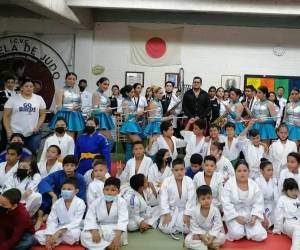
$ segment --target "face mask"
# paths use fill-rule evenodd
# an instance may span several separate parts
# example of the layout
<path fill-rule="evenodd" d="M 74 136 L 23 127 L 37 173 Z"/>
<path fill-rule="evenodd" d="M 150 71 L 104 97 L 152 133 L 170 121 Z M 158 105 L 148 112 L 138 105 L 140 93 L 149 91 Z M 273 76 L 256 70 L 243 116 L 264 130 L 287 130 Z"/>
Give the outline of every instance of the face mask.
<path fill-rule="evenodd" d="M 69 190 L 62 190 L 61 193 L 61 197 L 65 200 L 71 200 L 73 197 L 73 191 Z"/>
<path fill-rule="evenodd" d="M 65 128 L 63 127 L 57 127 L 56 129 L 55 127 L 55 132 L 57 132 L 59 134 L 63 134 L 65 132 Z"/>
<path fill-rule="evenodd" d="M 104 200 L 107 202 L 112 202 L 116 200 L 117 198 L 117 196 L 105 195 L 104 196 Z"/>
<path fill-rule="evenodd" d="M 80 92 L 82 92 L 86 89 L 85 88 L 84 86 L 79 86 Z"/>
<path fill-rule="evenodd" d="M 167 161 L 165 161 L 167 165 L 170 165 L 172 161 L 172 157 L 169 156 L 166 160 Z"/>
<path fill-rule="evenodd" d="M 3 208 L 5 207 L 0 206 L 0 214 L 4 214 L 8 212 L 8 208 Z"/>
<path fill-rule="evenodd" d="M 16 176 L 21 180 L 25 179 L 28 175 L 28 170 L 26 169 L 17 169 Z"/>
<path fill-rule="evenodd" d="M 91 126 L 87 126 L 86 125 L 85 132 L 89 134 L 93 134 L 95 131 L 95 127 Z"/>

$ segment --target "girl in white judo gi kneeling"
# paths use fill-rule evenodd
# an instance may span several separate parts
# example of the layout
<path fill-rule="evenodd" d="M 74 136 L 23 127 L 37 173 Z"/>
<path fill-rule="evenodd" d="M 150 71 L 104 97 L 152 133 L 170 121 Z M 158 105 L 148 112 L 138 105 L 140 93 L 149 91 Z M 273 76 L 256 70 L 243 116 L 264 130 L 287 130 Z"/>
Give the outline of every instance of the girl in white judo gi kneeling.
<path fill-rule="evenodd" d="M 113 177 L 109 177 L 105 182 L 103 192 L 104 196 L 95 200 L 88 209 L 84 224 L 84 229 L 81 235 L 81 244 L 88 249 L 93 250 L 97 250 L 109 248 L 110 249 L 119 249 L 120 245 L 124 245 L 128 244 L 126 234 L 122 234 L 123 232 L 127 232 L 128 218 L 128 211 L 126 201 L 119 195 L 120 191 L 120 179 Z"/>
<path fill-rule="evenodd" d="M 249 167 L 247 161 L 241 160 L 236 163 L 235 177 L 231 177 L 225 184 L 221 197 L 222 206 L 225 220 L 228 231 L 226 238 L 231 241 L 238 240 L 246 236 L 246 238 L 256 241 L 262 241 L 267 238 L 267 233 L 261 223 L 264 218 L 264 200 L 263 195 L 257 184 L 253 180 L 249 178 Z"/>

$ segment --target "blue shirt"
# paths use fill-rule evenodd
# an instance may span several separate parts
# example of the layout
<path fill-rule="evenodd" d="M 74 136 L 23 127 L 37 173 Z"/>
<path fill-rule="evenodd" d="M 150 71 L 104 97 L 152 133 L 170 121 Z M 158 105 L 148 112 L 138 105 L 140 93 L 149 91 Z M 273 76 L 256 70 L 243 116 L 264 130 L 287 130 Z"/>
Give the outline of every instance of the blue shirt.
<path fill-rule="evenodd" d="M 189 168 L 186 168 L 186 172 L 185 175 L 188 176 L 193 179 L 195 175 L 199 172 L 200 172 L 204 171 L 202 170 L 202 166 L 197 172 L 193 172 L 191 167 L 187 167 Z"/>

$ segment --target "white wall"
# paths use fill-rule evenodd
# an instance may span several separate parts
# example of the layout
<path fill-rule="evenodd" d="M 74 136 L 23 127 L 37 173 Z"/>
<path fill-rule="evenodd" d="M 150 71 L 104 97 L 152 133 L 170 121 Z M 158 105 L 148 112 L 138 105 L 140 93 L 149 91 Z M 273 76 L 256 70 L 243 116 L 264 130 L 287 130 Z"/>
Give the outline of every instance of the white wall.
<path fill-rule="evenodd" d="M 243 74 L 250 74 L 297 75 L 300 75 L 299 69 L 300 57 L 300 30 L 290 29 L 255 28 L 243 27 L 203 26 L 189 25 L 184 25 L 184 32 L 181 51 L 182 55 L 182 66 L 185 70 L 185 84 L 191 83 L 193 76 L 198 75 L 203 78 L 203 86 L 205 90 L 211 85 L 221 86 L 221 75 L 241 75 L 241 87 L 243 87 Z M 153 84 L 151 83 L 163 84 L 165 72 L 178 72 L 180 66 L 148 67 L 130 64 L 130 46 L 127 25 L 149 28 L 155 28 L 178 27 L 177 25 L 136 24 L 120 23 L 96 23 L 95 30 L 93 52 L 93 65 L 98 64 L 103 65 L 107 70 L 103 73 L 110 78 L 112 83 L 118 83 L 122 86 L 125 80 L 125 71 L 145 71 L 145 82 L 146 86 Z M 275 56 L 272 49 L 278 45 L 280 45 L 286 48 L 286 52 L 284 56 Z M 93 77 L 94 82 L 99 77 Z"/>
<path fill-rule="evenodd" d="M 75 52 L 72 58 L 64 58 L 70 70 L 75 70 L 79 78 L 86 78 L 89 83 L 89 89 L 93 91 L 96 87 L 95 83 L 100 76 L 92 75 L 91 70 L 93 66 L 99 64 L 104 66 L 106 70 L 101 76 L 107 76 L 113 84 L 117 83 L 123 87 L 125 80 L 125 71 L 145 71 L 145 86 L 164 83 L 165 72 L 177 72 L 181 66 L 185 69 L 185 84 L 191 83 L 193 76 L 198 75 L 203 78 L 204 89 L 211 85 L 221 86 L 221 75 L 241 75 L 241 88 L 243 84 L 243 74 L 250 74 L 300 75 L 299 69 L 300 61 L 300 31 L 295 29 L 282 29 L 214 26 L 184 25 L 184 30 L 181 53 L 182 57 L 182 65 L 159 67 L 147 67 L 130 64 L 130 47 L 128 31 L 128 23 L 96 23 L 93 31 L 81 30 L 76 31 L 53 21 L 9 18 L 0 18 L 0 35 L 15 33 L 39 35 L 59 52 L 63 54 L 65 49 L 59 46 L 61 42 L 69 41 L 71 47 L 75 39 Z M 160 24 L 136 24 L 130 23 L 130 25 L 145 28 L 159 28 L 178 27 L 178 25 Z M 286 55 L 279 57 L 274 55 L 273 48 L 279 44 L 286 48 Z"/>

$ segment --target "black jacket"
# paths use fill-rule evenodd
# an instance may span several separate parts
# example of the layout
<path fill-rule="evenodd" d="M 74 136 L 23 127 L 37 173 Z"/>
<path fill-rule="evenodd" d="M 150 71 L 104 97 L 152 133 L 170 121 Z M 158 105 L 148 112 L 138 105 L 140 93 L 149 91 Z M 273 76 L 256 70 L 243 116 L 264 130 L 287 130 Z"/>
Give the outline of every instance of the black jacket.
<path fill-rule="evenodd" d="M 197 116 L 200 118 L 205 118 L 209 117 L 210 113 L 210 99 L 207 92 L 201 89 L 200 93 L 199 93 L 198 97 L 196 97 L 192 89 L 189 90 L 184 93 L 182 108 L 185 115 L 189 118 L 195 117 Z"/>
<path fill-rule="evenodd" d="M 218 102 L 217 98 L 213 98 L 215 99 L 210 100 L 211 114 L 210 119 L 210 123 L 216 120 L 220 115 L 220 104 Z"/>

